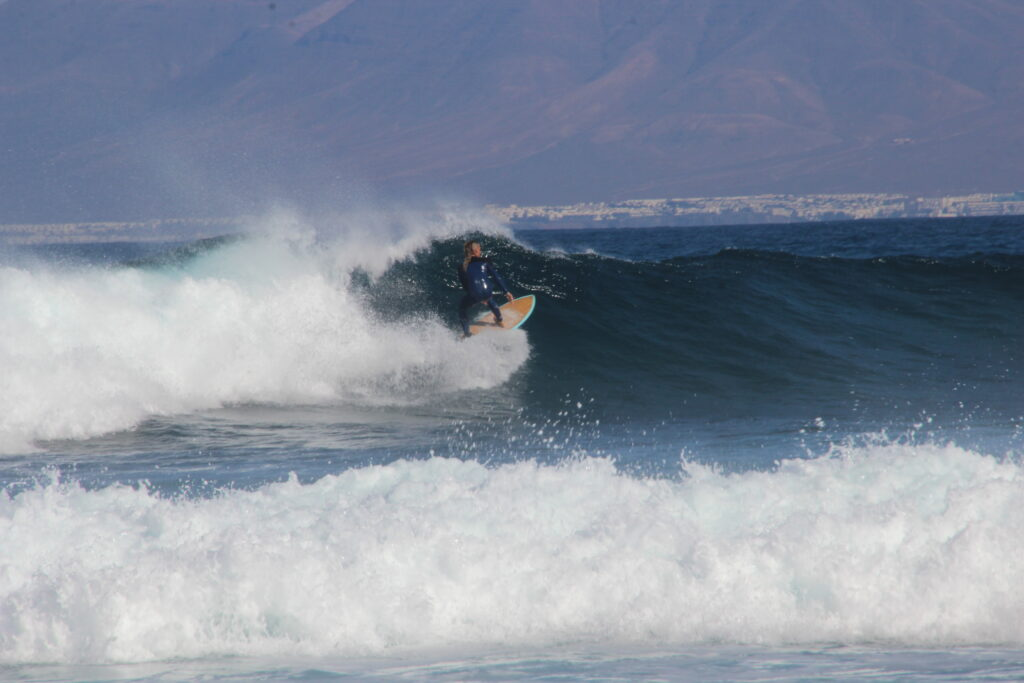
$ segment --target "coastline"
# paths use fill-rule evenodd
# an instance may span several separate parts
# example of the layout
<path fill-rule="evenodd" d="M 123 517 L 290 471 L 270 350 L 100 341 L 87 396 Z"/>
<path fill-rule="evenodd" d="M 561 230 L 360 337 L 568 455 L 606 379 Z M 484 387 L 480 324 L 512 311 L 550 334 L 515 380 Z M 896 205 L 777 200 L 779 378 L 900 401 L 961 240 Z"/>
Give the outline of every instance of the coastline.
<path fill-rule="evenodd" d="M 565 229 L 687 227 L 841 222 L 867 220 L 932 219 L 958 219 L 1024 215 L 1024 192 L 933 197 L 915 197 L 897 194 L 768 195 L 630 200 L 537 206 L 487 204 L 484 210 L 513 229 Z M 0 224 L 0 244 L 21 245 L 64 243 L 147 242 L 205 239 L 239 232 L 254 220 L 251 216 L 206 218 L 172 218 L 126 221 Z"/>

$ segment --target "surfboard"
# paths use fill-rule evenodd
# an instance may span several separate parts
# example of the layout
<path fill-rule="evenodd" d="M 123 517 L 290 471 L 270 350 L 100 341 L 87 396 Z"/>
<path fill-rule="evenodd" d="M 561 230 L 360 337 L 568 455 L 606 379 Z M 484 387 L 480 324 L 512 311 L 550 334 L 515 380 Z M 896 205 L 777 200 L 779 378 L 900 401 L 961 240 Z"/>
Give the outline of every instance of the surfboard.
<path fill-rule="evenodd" d="M 515 329 L 521 326 L 533 313 L 536 303 L 535 295 L 527 295 L 515 299 L 500 306 L 502 317 L 502 326 L 497 325 L 493 313 L 487 310 L 476 317 L 469 325 L 469 330 L 471 335 L 489 331 L 505 331 Z"/>

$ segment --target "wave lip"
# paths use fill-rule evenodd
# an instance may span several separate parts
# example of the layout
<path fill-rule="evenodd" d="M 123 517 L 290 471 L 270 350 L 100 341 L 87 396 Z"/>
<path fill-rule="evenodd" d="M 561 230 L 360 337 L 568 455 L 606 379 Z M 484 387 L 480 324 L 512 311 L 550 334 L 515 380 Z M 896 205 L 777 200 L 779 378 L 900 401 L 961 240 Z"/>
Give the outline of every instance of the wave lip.
<path fill-rule="evenodd" d="M 882 444 L 807 461 L 784 461 L 776 471 L 725 475 L 692 464 L 683 480 L 637 479 L 618 473 L 609 460 L 587 458 L 553 467 L 526 461 L 490 469 L 478 463 L 435 458 L 346 471 L 303 486 L 294 478 L 253 491 L 224 491 L 210 499 L 164 499 L 146 490 L 117 486 L 88 492 L 72 483 L 53 483 L 0 499 L 0 541 L 5 559 L 0 578 L 0 657 L 9 662 L 106 662 L 220 655 L 375 655 L 450 647 L 532 647 L 558 643 L 679 644 L 710 643 L 890 643 L 896 645 L 1024 644 L 1024 583 L 1019 559 L 1024 483 L 1020 467 L 953 446 Z"/>

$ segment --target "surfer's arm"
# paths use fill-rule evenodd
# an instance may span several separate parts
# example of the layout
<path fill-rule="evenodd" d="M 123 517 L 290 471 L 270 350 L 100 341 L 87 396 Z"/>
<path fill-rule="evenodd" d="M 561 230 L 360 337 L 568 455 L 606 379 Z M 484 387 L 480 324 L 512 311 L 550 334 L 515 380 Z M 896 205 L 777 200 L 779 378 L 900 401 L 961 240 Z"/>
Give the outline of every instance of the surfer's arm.
<path fill-rule="evenodd" d="M 493 264 L 489 259 L 486 266 L 489 275 L 494 279 L 504 293 L 505 293 L 509 300 L 513 298 L 508 285 L 504 279 L 493 265 Z"/>

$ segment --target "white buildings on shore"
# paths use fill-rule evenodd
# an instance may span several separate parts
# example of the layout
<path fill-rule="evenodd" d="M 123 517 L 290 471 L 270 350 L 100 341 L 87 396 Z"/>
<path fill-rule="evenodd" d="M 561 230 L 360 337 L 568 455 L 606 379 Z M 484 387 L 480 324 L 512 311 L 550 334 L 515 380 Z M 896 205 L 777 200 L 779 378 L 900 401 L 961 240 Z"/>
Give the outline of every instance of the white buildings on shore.
<path fill-rule="evenodd" d="M 561 206 L 488 206 L 489 210 L 514 226 L 549 227 L 624 227 L 746 223 L 787 222 L 925 217 L 956 217 L 994 215 L 1024 215 L 1024 191 L 1010 194 L 977 194 L 943 197 L 922 197 L 898 194 L 855 194 L 809 195 L 772 194 L 748 196 L 626 200 L 618 202 L 583 203 Z"/>

